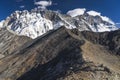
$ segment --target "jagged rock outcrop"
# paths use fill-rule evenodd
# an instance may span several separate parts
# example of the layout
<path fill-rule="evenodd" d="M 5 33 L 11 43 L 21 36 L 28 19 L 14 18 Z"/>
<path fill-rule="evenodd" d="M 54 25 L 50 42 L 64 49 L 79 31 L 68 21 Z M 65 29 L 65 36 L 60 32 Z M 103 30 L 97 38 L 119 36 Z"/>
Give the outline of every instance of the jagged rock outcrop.
<path fill-rule="evenodd" d="M 70 30 L 65 28 L 65 27 L 58 28 L 60 29 L 50 31 L 43 35 L 31 41 L 29 41 L 24 45 L 22 45 L 22 47 L 17 49 L 12 55 L 8 55 L 8 56 L 2 59 L 0 59 L 0 80 L 74 80 L 119 80 L 120 78 L 120 57 L 109 53 L 113 50 L 109 49 L 106 49 L 106 45 L 111 46 L 108 44 L 104 45 L 101 43 L 99 43 L 98 37 L 96 40 L 97 35 L 108 35 L 114 33 L 114 34 L 118 34 L 119 31 L 112 32 L 106 33 L 102 33 L 84 32 L 80 32 L 76 29 Z M 110 37 L 109 36 L 109 40 L 107 39 L 106 38 L 107 41 L 116 39 L 117 38 L 115 37 L 120 35 L 116 35 L 116 36 Z M 91 35 L 92 33 L 92 37 L 91 39 Z"/>

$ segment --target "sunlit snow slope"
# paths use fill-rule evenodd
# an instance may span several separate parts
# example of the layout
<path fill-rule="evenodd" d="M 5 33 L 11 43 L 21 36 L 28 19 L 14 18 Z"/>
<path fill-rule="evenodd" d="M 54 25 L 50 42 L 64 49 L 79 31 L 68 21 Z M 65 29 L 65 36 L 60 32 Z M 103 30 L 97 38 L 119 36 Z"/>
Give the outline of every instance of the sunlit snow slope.
<path fill-rule="evenodd" d="M 66 26 L 69 29 L 76 28 L 80 31 L 87 30 L 97 32 L 112 31 L 117 29 L 114 22 L 107 17 L 105 16 L 101 16 L 101 14 L 95 11 L 86 11 L 86 9 L 80 9 L 80 8 L 68 11 L 66 15 L 65 13 L 64 15 L 56 11 L 46 10 L 41 10 L 37 8 L 36 8 L 29 11 L 26 10 L 22 11 L 16 11 L 4 20 L 0 22 L 0 28 L 5 28 L 14 33 L 20 35 L 22 35 L 30 37 L 33 39 L 45 33 L 50 30 L 56 29 L 62 26 Z"/>

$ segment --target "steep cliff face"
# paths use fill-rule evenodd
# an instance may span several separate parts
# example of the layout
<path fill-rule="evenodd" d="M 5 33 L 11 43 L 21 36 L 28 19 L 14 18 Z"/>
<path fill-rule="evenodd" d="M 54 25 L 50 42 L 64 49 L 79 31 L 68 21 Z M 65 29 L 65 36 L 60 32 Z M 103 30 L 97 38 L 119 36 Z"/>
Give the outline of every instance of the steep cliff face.
<path fill-rule="evenodd" d="M 14 34 L 10 31 L 8 31 L 8 30 L 4 28 L 0 30 L 0 58 L 4 57 L 10 54 L 14 51 L 16 50 L 21 46 L 26 43 L 26 42 L 32 40 L 30 38 L 23 36 L 19 36 L 15 34 Z"/>
<path fill-rule="evenodd" d="M 43 35 L 33 40 L 29 41 L 25 44 L 21 45 L 23 46 L 19 48 L 11 55 L 9 55 L 4 58 L 0 59 L 0 80 L 74 80 L 102 80 L 119 80 L 120 78 L 120 57 L 109 53 L 113 50 L 109 49 L 106 49 L 106 46 L 111 46 L 108 44 L 104 45 L 98 42 L 100 41 L 96 39 L 97 35 L 108 35 L 113 33 L 116 34 L 120 31 L 102 33 L 82 32 L 80 32 L 76 29 L 69 30 L 64 27 L 58 28 L 60 29 L 50 31 Z M 114 37 L 110 37 L 108 41 L 116 39 L 116 36 L 112 36 Z M 91 34 L 93 35 L 91 39 Z"/>
<path fill-rule="evenodd" d="M 120 55 L 120 30 L 115 30 L 117 31 L 113 31 L 109 33 L 110 32 L 96 33 L 86 31 L 82 32 L 82 33 L 86 39 L 96 44 L 99 44 L 105 46 L 106 49 L 111 51 L 111 53 L 113 53 L 117 55 Z"/>

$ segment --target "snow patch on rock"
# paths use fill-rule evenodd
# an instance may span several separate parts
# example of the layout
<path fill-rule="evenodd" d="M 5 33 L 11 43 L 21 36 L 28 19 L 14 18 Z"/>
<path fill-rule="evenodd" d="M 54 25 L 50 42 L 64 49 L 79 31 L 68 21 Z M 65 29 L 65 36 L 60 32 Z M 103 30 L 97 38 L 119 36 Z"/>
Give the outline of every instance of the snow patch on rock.
<path fill-rule="evenodd" d="M 110 23 L 114 25 L 116 24 L 112 21 L 112 20 L 105 16 L 102 16 L 100 12 L 92 11 L 88 11 L 87 13 L 92 16 L 97 16 L 101 17 L 102 20 Z"/>
<path fill-rule="evenodd" d="M 110 23 L 114 25 L 116 24 L 112 21 L 112 20 L 105 16 L 101 16 L 102 20 Z"/>
<path fill-rule="evenodd" d="M 0 28 L 3 28 L 4 21 L 3 19 L 0 23 Z"/>

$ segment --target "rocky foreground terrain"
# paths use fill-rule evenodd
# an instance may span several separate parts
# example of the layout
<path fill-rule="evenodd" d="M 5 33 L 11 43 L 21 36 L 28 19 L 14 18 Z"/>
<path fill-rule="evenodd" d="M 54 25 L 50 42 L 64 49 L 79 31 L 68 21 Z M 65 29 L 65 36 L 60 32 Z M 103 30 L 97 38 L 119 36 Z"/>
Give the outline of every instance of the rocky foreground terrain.
<path fill-rule="evenodd" d="M 120 80 L 120 30 L 118 30 L 110 32 L 101 32 L 103 33 L 98 32 L 98 33 L 87 31 L 83 31 L 81 32 L 76 29 L 72 29 L 70 30 L 64 27 L 61 27 L 56 30 L 51 30 L 46 33 L 43 35 L 33 40 L 27 37 L 20 36 L 16 36 L 16 35 L 6 30 L 0 30 L 0 33 L 4 33 L 4 36 L 1 36 L 3 34 L 0 34 L 0 51 L 0 55 L 4 55 L 0 60 L 0 80 Z"/>

